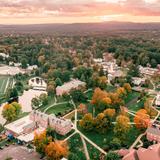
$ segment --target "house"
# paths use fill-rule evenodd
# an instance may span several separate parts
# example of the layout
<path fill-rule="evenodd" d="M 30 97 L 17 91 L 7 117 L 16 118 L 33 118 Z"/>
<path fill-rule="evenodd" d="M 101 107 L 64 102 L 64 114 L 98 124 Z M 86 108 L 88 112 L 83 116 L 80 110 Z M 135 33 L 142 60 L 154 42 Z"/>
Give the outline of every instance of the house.
<path fill-rule="evenodd" d="M 126 155 L 122 155 L 121 153 L 123 153 L 122 151 L 118 152 L 120 151 L 117 152 L 122 156 L 123 156 L 122 160 L 160 160 L 160 143 L 156 144 L 155 144 L 147 148 L 148 149 L 140 147 L 138 150 L 132 149 L 133 150 L 128 150 L 128 152 L 125 151 L 124 153 L 126 153 Z"/>
<path fill-rule="evenodd" d="M 4 126 L 7 131 L 6 132 L 7 136 L 9 134 L 11 134 L 18 139 L 25 142 L 29 142 L 33 140 L 34 139 L 34 135 L 35 131 L 37 133 L 44 131 L 47 127 L 50 127 L 54 129 L 57 133 L 61 135 L 65 135 L 71 131 L 72 129 L 72 124 L 71 120 L 67 120 L 63 118 L 59 118 L 54 115 L 48 115 L 44 113 L 37 111 L 32 111 L 30 114 L 22 118 L 15 121 Z"/>
<path fill-rule="evenodd" d="M 83 87 L 87 86 L 86 85 L 86 83 L 81 81 L 77 79 L 72 79 L 72 80 L 66 83 L 65 83 L 61 86 L 57 86 L 56 89 L 56 95 L 58 96 L 62 96 L 63 94 L 67 94 L 68 93 L 73 89 L 77 89 Z"/>
<path fill-rule="evenodd" d="M 28 82 L 29 86 L 30 86 L 35 90 L 37 90 L 46 91 L 47 87 L 47 83 L 40 77 L 33 77 L 35 78 L 31 78 Z"/>
<path fill-rule="evenodd" d="M 146 78 L 134 77 L 132 77 L 132 83 L 137 86 L 141 85 L 145 83 Z"/>
<path fill-rule="evenodd" d="M 146 135 L 148 140 L 151 141 L 160 142 L 160 122 L 159 121 L 155 121 L 154 123 L 149 124 L 149 127 L 147 128 L 147 132 L 146 130 L 147 135 Z"/>
<path fill-rule="evenodd" d="M 157 94 L 155 102 L 155 105 L 160 106 L 160 93 L 158 94 Z"/>

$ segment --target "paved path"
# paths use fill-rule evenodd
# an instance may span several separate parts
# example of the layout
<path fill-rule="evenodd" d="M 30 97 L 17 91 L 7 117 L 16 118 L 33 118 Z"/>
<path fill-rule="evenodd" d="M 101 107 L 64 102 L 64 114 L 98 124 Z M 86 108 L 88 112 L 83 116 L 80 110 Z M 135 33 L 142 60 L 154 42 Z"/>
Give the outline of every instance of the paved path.
<path fill-rule="evenodd" d="M 71 102 L 75 108 L 75 120 L 73 126 L 76 132 L 80 134 L 80 136 L 81 136 L 89 143 L 102 153 L 106 155 L 107 153 L 101 148 L 96 144 L 88 138 L 81 132 L 77 129 L 77 111 L 76 106 L 72 98 L 71 97 Z"/>
<path fill-rule="evenodd" d="M 76 134 L 77 132 L 76 131 L 74 132 L 69 136 L 62 141 L 66 141 Z"/>
<path fill-rule="evenodd" d="M 85 154 L 86 158 L 86 160 L 90 160 L 90 158 L 87 147 L 86 143 L 83 137 L 81 136 L 80 136 L 82 141 Z"/>

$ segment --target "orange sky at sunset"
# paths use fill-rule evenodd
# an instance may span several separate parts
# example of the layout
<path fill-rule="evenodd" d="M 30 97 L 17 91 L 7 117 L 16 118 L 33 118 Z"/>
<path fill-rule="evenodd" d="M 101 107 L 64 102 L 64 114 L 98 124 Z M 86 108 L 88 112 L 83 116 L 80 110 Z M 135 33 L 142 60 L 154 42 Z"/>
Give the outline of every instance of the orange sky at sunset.
<path fill-rule="evenodd" d="M 73 23 L 94 22 L 115 21 L 120 21 L 143 22 L 160 22 L 160 0 L 78 0 L 38 0 L 0 0 L 0 24 L 29 24 L 52 23 Z"/>

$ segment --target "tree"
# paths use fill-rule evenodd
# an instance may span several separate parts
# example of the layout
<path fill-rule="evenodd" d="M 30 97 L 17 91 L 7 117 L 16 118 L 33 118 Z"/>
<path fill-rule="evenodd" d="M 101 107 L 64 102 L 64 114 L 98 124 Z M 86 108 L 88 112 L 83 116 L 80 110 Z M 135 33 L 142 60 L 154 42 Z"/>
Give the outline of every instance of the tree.
<path fill-rule="evenodd" d="M 114 132 L 121 140 L 125 140 L 126 138 L 127 133 L 128 133 L 131 127 L 130 120 L 127 116 L 121 115 L 119 115 L 116 119 L 116 123 L 114 128 Z"/>
<path fill-rule="evenodd" d="M 48 160 L 54 160 L 52 159 L 56 160 L 59 160 L 63 158 L 63 157 L 67 157 L 68 153 L 68 148 L 67 144 L 63 141 L 56 141 L 54 142 L 50 142 L 47 146 L 45 150 L 46 155 Z"/>
<path fill-rule="evenodd" d="M 51 137 L 47 137 L 46 131 L 44 131 L 40 133 L 39 134 L 35 132 L 34 139 L 34 146 L 36 147 L 36 151 L 42 155 L 44 156 L 45 155 L 45 151 L 47 146 L 52 140 L 52 138 Z"/>
<path fill-rule="evenodd" d="M 51 84 L 50 83 L 47 87 L 47 92 L 49 96 L 54 96 L 55 92 L 55 86 Z"/>
<path fill-rule="evenodd" d="M 104 98 L 108 97 L 108 93 L 106 91 L 102 91 L 100 88 L 96 88 L 94 91 L 94 93 L 92 97 L 91 104 L 93 104 L 97 106 L 98 107 L 100 103 L 101 103 Z"/>
<path fill-rule="evenodd" d="M 87 107 L 86 105 L 81 103 L 78 107 L 78 112 L 84 114 L 86 114 L 88 112 Z"/>
<path fill-rule="evenodd" d="M 27 60 L 26 59 L 22 59 L 21 62 L 21 67 L 25 69 L 27 68 Z"/>
<path fill-rule="evenodd" d="M 98 77 L 97 84 L 98 82 L 98 87 L 102 88 L 100 89 L 105 89 L 107 85 L 107 83 L 108 81 L 106 76 L 100 76 L 102 77 Z"/>
<path fill-rule="evenodd" d="M 47 94 L 43 93 L 39 96 L 39 100 L 42 104 L 43 105 L 47 105 L 48 103 L 48 98 Z"/>
<path fill-rule="evenodd" d="M 70 91 L 70 94 L 73 99 L 74 102 L 85 102 L 87 98 L 85 94 L 84 94 L 82 90 L 76 89 L 74 89 Z"/>
<path fill-rule="evenodd" d="M 21 113 L 22 107 L 19 103 L 15 102 L 12 102 L 11 105 L 15 108 L 16 116 L 17 116 Z"/>
<path fill-rule="evenodd" d="M 124 87 L 119 87 L 116 92 L 117 93 L 119 97 L 124 97 L 122 96 L 126 95 L 126 91 Z"/>
<path fill-rule="evenodd" d="M 14 120 L 16 117 L 16 111 L 15 107 L 10 104 L 6 104 L 3 108 L 2 113 L 3 116 L 6 120 L 10 122 Z"/>
<path fill-rule="evenodd" d="M 61 86 L 63 84 L 60 78 L 56 78 L 55 83 L 56 87 L 59 86 Z"/>
<path fill-rule="evenodd" d="M 86 130 L 89 131 L 90 131 L 94 128 L 93 127 L 94 120 L 91 113 L 87 113 L 89 114 L 85 114 L 84 116 L 79 122 L 80 127 L 81 127 Z"/>
<path fill-rule="evenodd" d="M 105 158 L 105 160 L 120 160 L 121 159 L 119 155 L 118 154 L 118 153 L 111 151 L 109 152 L 108 152 Z"/>
<path fill-rule="evenodd" d="M 128 93 L 132 91 L 131 85 L 129 83 L 125 83 L 123 86 L 123 87 Z"/>
<path fill-rule="evenodd" d="M 145 109 L 141 109 L 138 111 L 137 112 L 134 118 L 134 122 L 136 126 L 138 129 L 142 129 L 147 128 L 150 121 L 150 116 L 148 115 L 146 110 Z"/>
<path fill-rule="evenodd" d="M 109 120 L 106 118 L 104 113 L 99 113 L 94 120 L 94 124 L 96 128 L 96 131 L 101 133 L 105 133 L 109 127 L 110 125 L 109 124 Z"/>
<path fill-rule="evenodd" d="M 38 57 L 38 61 L 41 65 L 44 64 L 45 60 L 45 57 L 46 56 L 42 55 Z"/>
<path fill-rule="evenodd" d="M 36 108 L 40 106 L 40 102 L 38 97 L 34 97 L 31 101 L 31 104 L 33 108 Z"/>
<path fill-rule="evenodd" d="M 115 109 L 107 108 L 109 109 L 104 110 L 104 112 L 103 113 L 110 118 L 113 118 L 115 115 L 116 114 Z"/>
<path fill-rule="evenodd" d="M 78 156 L 78 155 L 74 153 L 70 153 L 68 157 L 68 160 L 81 160 Z"/>
<path fill-rule="evenodd" d="M 14 87 L 12 90 L 11 88 L 7 90 L 6 95 L 6 99 L 8 99 L 9 101 L 9 99 L 18 97 L 18 92 L 16 88 Z"/>

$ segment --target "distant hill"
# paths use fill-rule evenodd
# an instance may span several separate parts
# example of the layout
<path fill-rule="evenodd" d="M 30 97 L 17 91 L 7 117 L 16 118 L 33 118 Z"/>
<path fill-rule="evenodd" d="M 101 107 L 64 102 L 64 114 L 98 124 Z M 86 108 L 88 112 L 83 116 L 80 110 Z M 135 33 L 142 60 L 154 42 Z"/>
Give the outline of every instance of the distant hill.
<path fill-rule="evenodd" d="M 4 32 L 23 33 L 36 33 L 43 32 L 50 33 L 50 32 L 57 33 L 75 33 L 94 32 L 102 32 L 114 30 L 160 30 L 160 23 L 141 23 L 123 22 L 106 22 L 102 23 L 82 23 L 64 24 L 41 24 L 23 25 L 0 25 L 0 32 Z"/>

